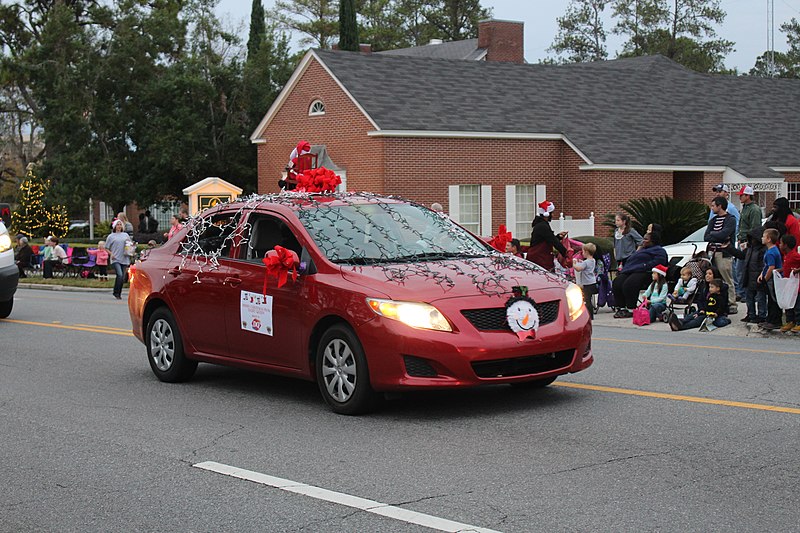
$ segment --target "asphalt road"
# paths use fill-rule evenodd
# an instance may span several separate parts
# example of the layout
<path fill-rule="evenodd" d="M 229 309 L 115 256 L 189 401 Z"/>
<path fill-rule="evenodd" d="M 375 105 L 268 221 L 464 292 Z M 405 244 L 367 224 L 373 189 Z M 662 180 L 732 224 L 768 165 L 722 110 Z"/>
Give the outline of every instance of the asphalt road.
<path fill-rule="evenodd" d="M 740 338 L 693 332 L 675 333 L 596 327 L 594 342 L 596 365 L 582 373 L 565 377 L 544 391 L 522 392 L 504 385 L 469 391 L 407 395 L 389 402 L 381 413 L 362 417 L 337 416 L 327 410 L 314 384 L 202 364 L 192 382 L 176 385 L 159 383 L 150 372 L 143 346 L 131 336 L 126 304 L 107 294 L 20 290 L 12 317 L 0 324 L 0 531 L 388 531 L 432 531 L 418 525 L 194 467 L 197 463 L 212 461 L 387 504 L 468 525 L 508 532 L 556 531 L 797 531 L 800 523 L 800 393 L 798 389 L 800 338 Z"/>

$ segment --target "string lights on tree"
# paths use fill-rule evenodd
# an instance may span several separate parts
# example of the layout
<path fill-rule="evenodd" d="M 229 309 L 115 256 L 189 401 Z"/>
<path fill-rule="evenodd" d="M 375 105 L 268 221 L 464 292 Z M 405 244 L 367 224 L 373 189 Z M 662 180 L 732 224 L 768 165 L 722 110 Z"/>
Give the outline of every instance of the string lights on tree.
<path fill-rule="evenodd" d="M 31 165 L 27 170 L 26 177 L 20 186 L 18 200 L 18 209 L 12 213 L 12 226 L 16 232 L 31 237 L 43 237 L 51 235 L 61 238 L 66 235 L 69 225 L 68 215 L 65 207 L 61 205 L 48 205 L 46 201 L 46 194 L 50 186 L 50 181 L 42 179 L 35 171 L 35 167 Z"/>

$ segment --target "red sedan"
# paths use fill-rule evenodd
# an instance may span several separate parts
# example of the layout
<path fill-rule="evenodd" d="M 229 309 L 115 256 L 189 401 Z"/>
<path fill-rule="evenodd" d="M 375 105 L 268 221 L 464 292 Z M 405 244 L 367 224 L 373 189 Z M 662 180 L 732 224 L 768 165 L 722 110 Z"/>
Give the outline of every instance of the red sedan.
<path fill-rule="evenodd" d="M 161 247 L 152 251 L 131 268 L 130 313 L 134 334 L 145 344 L 152 370 L 161 381 L 174 382 L 191 378 L 199 362 L 225 364 L 316 381 L 327 404 L 337 413 L 354 414 L 370 410 L 382 392 L 418 389 L 464 387 L 495 383 L 540 387 L 551 384 L 558 375 L 581 371 L 592 364 L 591 325 L 579 287 L 550 275 L 528 261 L 497 252 L 449 219 L 412 202 L 368 194 L 297 194 L 254 197 L 208 210 Z"/>

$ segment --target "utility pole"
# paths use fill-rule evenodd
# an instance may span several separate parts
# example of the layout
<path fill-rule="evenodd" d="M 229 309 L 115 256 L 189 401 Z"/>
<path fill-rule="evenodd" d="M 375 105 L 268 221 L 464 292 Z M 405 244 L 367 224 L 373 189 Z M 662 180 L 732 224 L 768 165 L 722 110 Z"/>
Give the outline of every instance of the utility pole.
<path fill-rule="evenodd" d="M 769 68 L 768 70 L 770 78 L 775 76 L 775 56 L 774 33 L 774 0 L 767 0 L 767 46 L 769 61 Z"/>

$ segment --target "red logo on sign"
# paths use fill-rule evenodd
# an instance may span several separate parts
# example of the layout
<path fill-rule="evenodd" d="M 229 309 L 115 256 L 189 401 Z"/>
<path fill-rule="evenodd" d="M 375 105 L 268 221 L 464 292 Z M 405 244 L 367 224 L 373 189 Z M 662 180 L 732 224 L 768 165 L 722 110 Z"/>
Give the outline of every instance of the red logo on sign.
<path fill-rule="evenodd" d="M 259 319 L 255 318 L 254 318 L 251 323 L 251 327 L 256 331 L 260 330 L 261 326 L 261 323 Z"/>

